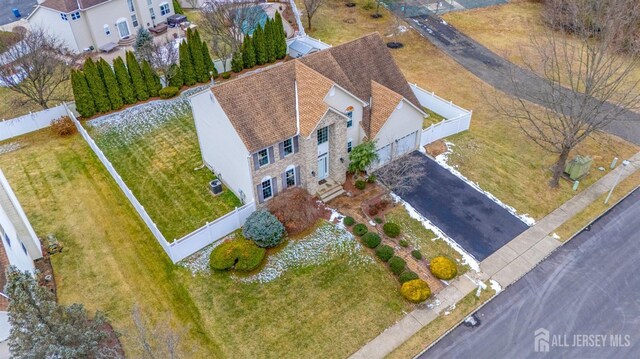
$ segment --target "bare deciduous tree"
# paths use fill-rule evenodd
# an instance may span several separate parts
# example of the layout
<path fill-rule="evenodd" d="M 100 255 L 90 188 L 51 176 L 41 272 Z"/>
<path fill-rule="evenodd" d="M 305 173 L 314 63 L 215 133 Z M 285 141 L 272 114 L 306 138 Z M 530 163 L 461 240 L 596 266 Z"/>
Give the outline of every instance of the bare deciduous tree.
<path fill-rule="evenodd" d="M 640 18 L 640 2 L 625 0 L 593 1 L 589 0 L 565 0 L 566 7 L 561 21 L 584 24 L 570 28 L 552 24 L 541 36 L 531 36 L 530 46 L 535 56 L 528 55 L 521 49 L 527 72 L 514 67 L 510 74 L 511 83 L 516 93 L 526 93 L 525 98 L 515 98 L 508 101 L 497 100 L 494 106 L 501 114 L 516 121 L 528 138 L 547 151 L 558 155 L 549 186 L 557 187 L 571 150 L 595 132 L 604 129 L 615 120 L 623 120 L 627 111 L 637 109 L 640 102 L 640 80 L 633 78 L 632 73 L 640 64 L 640 48 L 637 42 L 632 44 L 619 40 L 628 30 L 638 25 Z M 560 18 L 551 18 L 546 21 L 556 21 Z M 582 20 L 589 17 L 588 23 Z"/>
<path fill-rule="evenodd" d="M 192 9 L 196 9 L 199 8 L 200 4 L 203 1 L 201 0 L 186 0 L 187 4 L 189 4 Z"/>
<path fill-rule="evenodd" d="M 311 31 L 312 29 L 312 18 L 318 9 L 318 8 L 324 4 L 326 0 L 304 0 L 304 4 L 307 20 L 308 18 L 308 30 Z"/>
<path fill-rule="evenodd" d="M 394 160 L 382 167 L 376 170 L 375 173 L 380 182 L 386 186 L 391 191 L 399 195 L 403 195 L 407 191 L 415 187 L 419 182 L 424 173 L 425 172 L 419 170 L 422 166 L 422 162 L 420 159 L 419 154 L 410 154 Z"/>
<path fill-rule="evenodd" d="M 166 358 L 170 359 L 187 358 L 192 357 L 196 348 L 186 348 L 181 341 L 186 331 L 177 331 L 170 327 L 166 321 L 153 327 L 149 323 L 143 312 L 138 305 L 134 305 L 132 312 L 132 319 L 134 323 L 136 331 L 135 335 L 139 346 L 145 358 Z"/>
<path fill-rule="evenodd" d="M 153 68 L 162 79 L 165 85 L 169 83 L 169 81 L 177 72 L 174 65 L 178 63 L 179 59 L 179 51 L 178 42 L 170 39 L 166 36 L 165 40 L 158 42 L 153 42 L 148 60 Z"/>
<path fill-rule="evenodd" d="M 62 40 L 40 28 L 34 28 L 26 33 L 21 41 L 7 49 L 0 56 L 0 84 L 21 95 L 26 103 L 32 102 L 46 109 L 54 102 L 70 100 L 70 91 L 64 87 L 69 86 L 70 72 L 74 56 L 67 48 Z"/>
<path fill-rule="evenodd" d="M 211 37 L 211 49 L 216 56 L 221 59 L 226 69 L 226 63 L 231 58 L 232 54 L 240 49 L 245 33 L 250 29 L 254 28 L 260 19 L 262 11 L 259 6 L 258 1 L 247 0 L 231 1 L 204 1 L 203 6 L 199 8 L 203 20 L 202 25 L 204 29 Z"/>

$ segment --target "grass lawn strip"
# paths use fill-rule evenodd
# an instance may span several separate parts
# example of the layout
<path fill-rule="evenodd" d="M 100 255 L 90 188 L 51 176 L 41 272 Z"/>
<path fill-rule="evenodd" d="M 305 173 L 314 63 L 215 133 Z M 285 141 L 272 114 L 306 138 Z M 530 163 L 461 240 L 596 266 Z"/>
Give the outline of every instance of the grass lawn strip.
<path fill-rule="evenodd" d="M 226 187 L 222 194 L 213 197 L 208 190 L 208 182 L 216 177 L 207 168 L 201 168 L 202 160 L 190 108 L 187 99 L 183 96 L 171 101 L 156 101 L 130 108 L 118 113 L 88 121 L 85 125 L 92 136 L 154 221 L 168 241 L 178 239 L 209 222 L 231 211 L 242 203 Z"/>

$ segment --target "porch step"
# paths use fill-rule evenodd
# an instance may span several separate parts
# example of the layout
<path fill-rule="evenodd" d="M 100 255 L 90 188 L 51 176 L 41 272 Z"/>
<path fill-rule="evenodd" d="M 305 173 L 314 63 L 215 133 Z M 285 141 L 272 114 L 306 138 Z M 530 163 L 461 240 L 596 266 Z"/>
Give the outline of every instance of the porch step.
<path fill-rule="evenodd" d="M 316 194 L 322 202 L 327 202 L 345 193 L 345 192 L 341 185 L 337 184 L 333 182 L 328 182 L 322 185 L 321 185 Z"/>
<path fill-rule="evenodd" d="M 118 41 L 118 45 L 121 47 L 126 47 L 131 46 L 135 43 L 136 39 L 136 35 L 132 35 L 127 38 L 121 39 Z"/>

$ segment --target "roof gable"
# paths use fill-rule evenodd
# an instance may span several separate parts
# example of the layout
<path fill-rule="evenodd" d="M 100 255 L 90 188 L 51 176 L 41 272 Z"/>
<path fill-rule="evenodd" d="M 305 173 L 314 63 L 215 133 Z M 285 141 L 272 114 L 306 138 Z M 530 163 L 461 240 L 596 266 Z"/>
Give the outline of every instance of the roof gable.
<path fill-rule="evenodd" d="M 370 138 L 374 138 L 382 128 L 388 119 L 395 110 L 399 103 L 403 100 L 403 96 L 374 81 L 371 81 L 371 111 Z"/>
<path fill-rule="evenodd" d="M 309 136 L 323 116 L 329 108 L 324 99 L 327 94 L 335 83 L 300 62 L 295 61 L 297 85 L 297 91 L 300 121 L 300 134 L 304 136 Z"/>

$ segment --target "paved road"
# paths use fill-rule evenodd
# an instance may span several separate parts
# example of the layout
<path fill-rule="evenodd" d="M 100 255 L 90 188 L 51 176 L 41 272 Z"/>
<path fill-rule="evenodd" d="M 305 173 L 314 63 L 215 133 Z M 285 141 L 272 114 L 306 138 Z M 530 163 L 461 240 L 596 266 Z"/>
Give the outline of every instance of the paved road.
<path fill-rule="evenodd" d="M 390 8 L 399 16 L 405 17 L 408 23 L 440 49 L 454 59 L 469 71 L 494 87 L 512 95 L 543 105 L 545 96 L 543 95 L 548 87 L 546 81 L 532 72 L 516 66 L 477 42 L 462 33 L 436 16 L 424 10 L 418 9 L 412 9 L 403 13 L 402 8 L 397 5 Z M 610 104 L 604 104 L 610 107 L 616 119 L 604 130 L 640 145 L 640 113 L 633 112 Z M 580 96 L 567 89 L 566 91 L 560 92 L 565 102 L 580 101 Z M 517 79 L 516 84 L 512 80 L 511 73 Z"/>
<path fill-rule="evenodd" d="M 473 329 L 459 326 L 424 354 L 420 358 L 633 358 L 640 358 L 640 260 L 640 190 L 636 190 L 633 194 L 596 222 L 588 232 L 583 232 L 502 293 L 477 313 L 483 324 Z M 624 336 L 629 335 L 629 347 L 610 347 L 611 337 L 606 337 L 606 347 L 556 347 L 552 344 L 548 353 L 534 352 L 534 331 L 540 328 L 546 328 L 552 336 L 566 334 L 566 343 L 571 346 L 575 335 L 586 334 L 621 335 L 624 343 Z"/>
<path fill-rule="evenodd" d="M 419 170 L 423 175 L 418 184 L 412 189 L 403 194 L 402 198 L 410 204 L 479 261 L 484 259 L 528 228 L 528 226 L 509 212 L 426 156 L 417 152 L 410 155 L 420 158 L 421 166 Z"/>
<path fill-rule="evenodd" d="M 26 18 L 33 10 L 35 5 L 37 5 L 37 0 L 0 0 L 0 25 L 4 25 L 15 21 L 19 19 L 14 16 L 12 10 L 14 8 L 18 8 L 21 14 L 21 18 Z"/>

